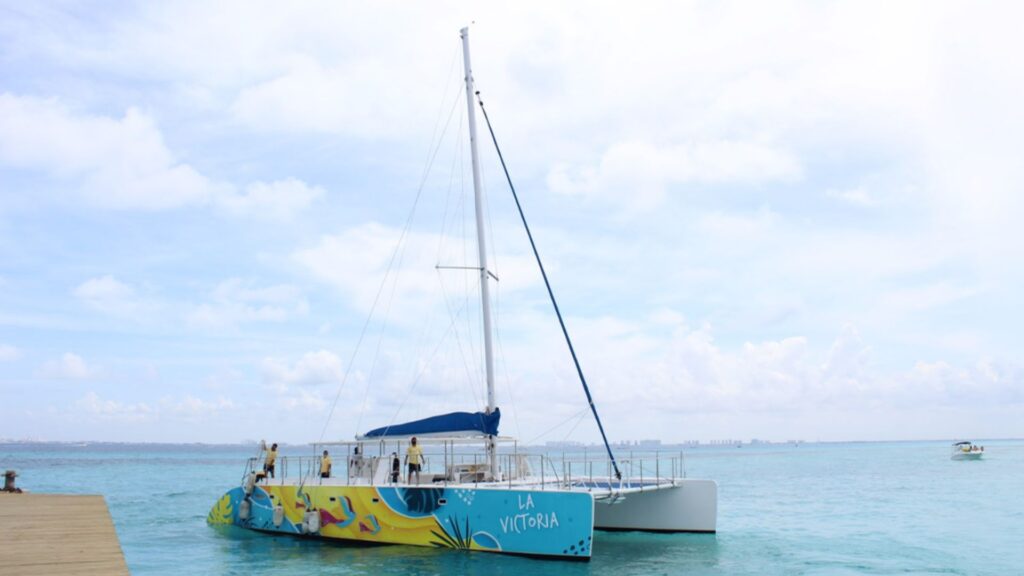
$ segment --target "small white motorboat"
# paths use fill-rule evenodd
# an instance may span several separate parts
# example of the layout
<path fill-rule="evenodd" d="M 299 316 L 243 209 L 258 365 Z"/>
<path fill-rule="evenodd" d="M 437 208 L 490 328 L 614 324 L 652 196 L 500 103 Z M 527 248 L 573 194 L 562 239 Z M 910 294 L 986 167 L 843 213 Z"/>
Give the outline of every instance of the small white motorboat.
<path fill-rule="evenodd" d="M 984 453 L 984 447 L 975 445 L 968 441 L 963 441 L 952 444 L 951 452 L 951 460 L 977 460 L 981 459 Z"/>

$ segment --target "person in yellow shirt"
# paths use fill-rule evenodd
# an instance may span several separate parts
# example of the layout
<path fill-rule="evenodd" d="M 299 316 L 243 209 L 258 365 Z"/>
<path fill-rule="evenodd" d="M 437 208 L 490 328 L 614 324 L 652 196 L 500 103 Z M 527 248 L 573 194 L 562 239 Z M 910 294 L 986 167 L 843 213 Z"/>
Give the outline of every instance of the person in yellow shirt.
<path fill-rule="evenodd" d="M 278 446 L 275 442 L 267 453 L 264 466 L 264 474 L 266 477 L 273 478 L 275 477 L 275 468 Z"/>
<path fill-rule="evenodd" d="M 406 460 L 408 464 L 407 483 L 411 484 L 413 473 L 415 473 L 417 485 L 420 481 L 420 474 L 423 456 L 422 453 L 422 448 L 418 446 L 416 437 L 412 437 L 410 447 L 407 449 Z"/>
<path fill-rule="evenodd" d="M 321 460 L 320 474 L 321 478 L 330 478 L 332 464 L 331 459 L 327 450 L 324 450 Z"/>

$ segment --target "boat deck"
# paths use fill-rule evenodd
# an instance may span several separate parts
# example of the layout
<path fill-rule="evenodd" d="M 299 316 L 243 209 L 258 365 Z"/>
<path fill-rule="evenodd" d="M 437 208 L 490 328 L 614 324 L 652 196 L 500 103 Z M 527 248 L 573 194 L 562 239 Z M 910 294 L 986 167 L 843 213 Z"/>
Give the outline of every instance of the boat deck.
<path fill-rule="evenodd" d="M 112 520 L 103 497 L 98 495 L 14 494 L 0 493 L 0 575 L 116 575 L 129 573 Z"/>

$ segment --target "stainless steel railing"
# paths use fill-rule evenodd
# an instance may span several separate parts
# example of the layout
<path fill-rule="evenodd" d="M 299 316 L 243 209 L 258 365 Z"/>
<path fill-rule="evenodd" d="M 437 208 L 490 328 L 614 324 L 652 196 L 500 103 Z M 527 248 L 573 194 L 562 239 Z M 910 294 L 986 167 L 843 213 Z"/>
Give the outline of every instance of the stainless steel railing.
<path fill-rule="evenodd" d="M 481 451 L 461 453 L 447 450 L 443 452 L 425 452 L 419 476 L 419 485 L 502 483 L 510 487 L 528 485 L 535 488 L 556 490 L 585 489 L 593 491 L 654 488 L 687 477 L 684 452 L 633 451 L 617 459 L 624 477 L 615 479 L 611 461 L 606 457 L 577 452 L 567 452 L 556 455 L 518 451 L 498 452 L 498 470 L 492 473 L 486 454 Z M 392 484 L 405 486 L 410 485 L 404 458 L 400 463 L 396 482 L 392 475 L 392 458 L 388 455 L 362 455 L 358 457 L 341 458 L 333 464 L 330 480 L 320 478 L 321 457 L 315 456 L 281 456 L 277 457 L 275 478 L 260 477 L 258 481 L 265 484 L 302 482 L 313 485 L 326 483 L 347 485 Z M 247 459 L 243 480 L 253 473 L 263 473 L 263 457 Z"/>

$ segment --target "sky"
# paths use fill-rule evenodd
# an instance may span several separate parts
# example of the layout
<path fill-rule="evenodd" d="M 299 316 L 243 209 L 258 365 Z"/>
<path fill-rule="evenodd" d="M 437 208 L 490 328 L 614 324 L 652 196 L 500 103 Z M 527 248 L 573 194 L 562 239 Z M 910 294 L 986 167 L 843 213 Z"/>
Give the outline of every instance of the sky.
<path fill-rule="evenodd" d="M 611 440 L 858 440 L 1021 437 L 1023 417 L 1024 176 L 1020 4 L 1009 2 L 778 2 L 518 3 L 182 2 L 0 2 L 0 438 L 166 442 L 313 441 L 349 438 L 381 425 L 485 405 L 478 281 L 460 266 L 477 266 L 459 28 L 470 25 L 474 74 Z M 599 439 L 494 151 L 482 132 L 481 153 L 496 326 L 496 389 L 503 433 L 532 444 Z"/>

